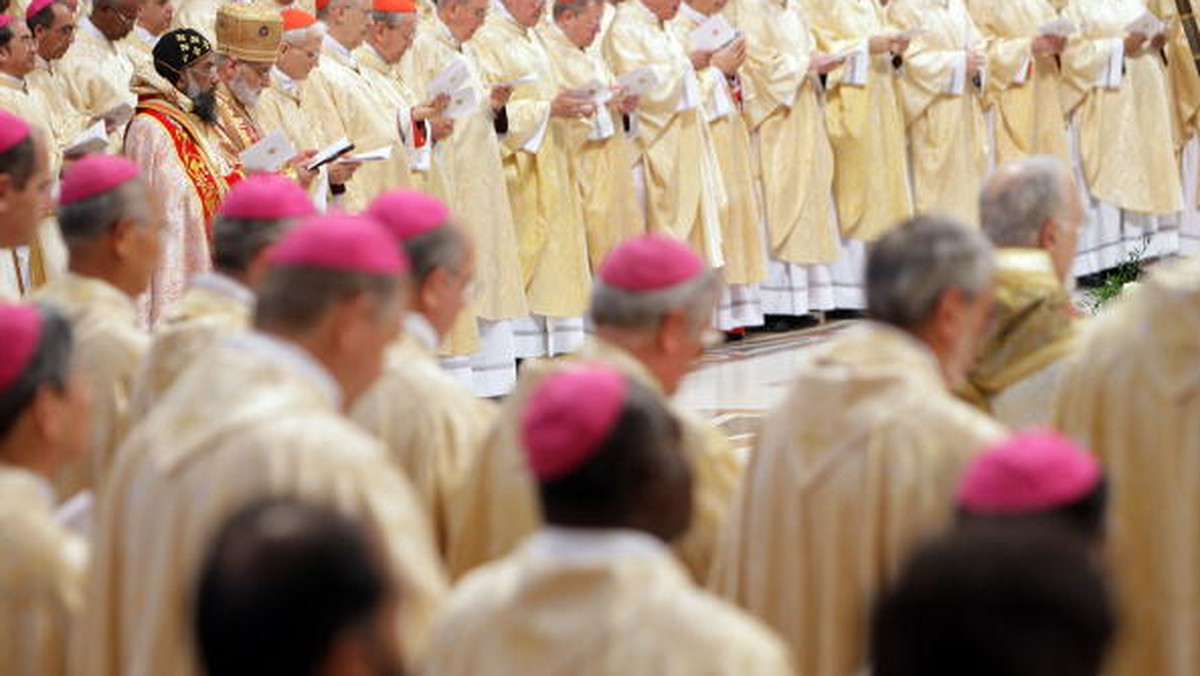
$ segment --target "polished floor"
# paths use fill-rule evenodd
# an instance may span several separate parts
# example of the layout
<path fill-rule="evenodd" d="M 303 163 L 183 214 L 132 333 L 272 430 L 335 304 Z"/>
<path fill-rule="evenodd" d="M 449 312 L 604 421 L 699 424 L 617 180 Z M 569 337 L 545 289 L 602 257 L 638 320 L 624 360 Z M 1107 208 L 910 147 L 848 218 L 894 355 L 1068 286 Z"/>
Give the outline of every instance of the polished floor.
<path fill-rule="evenodd" d="M 753 443 L 763 416 L 784 397 L 803 353 L 849 326 L 853 322 L 833 322 L 802 331 L 752 334 L 742 341 L 725 345 L 709 351 L 682 385 L 676 397 L 677 402 L 713 420 L 730 438 L 736 446 L 749 448 Z"/>

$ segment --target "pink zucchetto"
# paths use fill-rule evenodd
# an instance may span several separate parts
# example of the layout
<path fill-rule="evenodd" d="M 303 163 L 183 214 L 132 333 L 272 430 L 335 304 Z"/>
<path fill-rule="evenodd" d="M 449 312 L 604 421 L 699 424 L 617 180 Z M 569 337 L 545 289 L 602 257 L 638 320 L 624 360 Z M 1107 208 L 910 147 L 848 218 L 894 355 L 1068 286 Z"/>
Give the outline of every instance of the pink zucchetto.
<path fill-rule="evenodd" d="M 704 260 L 683 242 L 663 235 L 643 235 L 626 240 L 610 252 L 600 266 L 598 276 L 602 282 L 610 286 L 633 292 L 648 292 L 666 289 L 691 280 L 703 274 L 707 268 Z"/>
<path fill-rule="evenodd" d="M 36 307 L 30 305 L 8 304 L 0 304 L 0 345 L 4 345 L 0 352 L 0 392 L 5 392 L 16 382 L 25 371 L 37 348 L 41 335 L 41 316 Z"/>
<path fill-rule="evenodd" d="M 33 0 L 28 7 L 25 13 L 25 16 L 27 20 L 33 17 L 41 11 L 56 1 L 57 0 Z"/>
<path fill-rule="evenodd" d="M 1080 500 L 1096 489 L 1102 478 L 1101 465 L 1092 455 L 1061 435 L 1050 431 L 1034 431 L 1018 434 L 993 446 L 974 459 L 968 466 L 959 485 L 958 503 L 961 508 L 979 515 L 1019 515 L 1058 509 Z"/>
<path fill-rule="evenodd" d="M 31 130 L 27 122 L 21 118 L 7 111 L 0 110 L 0 153 L 7 152 L 19 143 L 29 137 Z"/>
<path fill-rule="evenodd" d="M 591 458 L 609 437 L 623 410 L 628 385 L 622 375 L 606 367 L 595 365 L 583 365 L 555 373 L 547 377 L 537 386 L 525 405 L 521 416 L 522 438 L 529 468 L 540 481 L 551 481 L 563 478 Z"/>
<path fill-rule="evenodd" d="M 272 250 L 268 260 L 271 267 L 302 267 L 326 269 L 331 271 L 388 276 L 401 275 L 409 270 L 408 260 L 384 227 L 371 218 L 341 214 L 309 217 L 287 233 Z"/>
<path fill-rule="evenodd" d="M 444 225 L 449 221 L 451 214 L 445 204 L 433 197 L 415 190 L 393 190 L 381 195 L 372 202 L 367 213 L 385 226 L 397 240 L 405 241 L 424 234 Z"/>
<path fill-rule="evenodd" d="M 13 19 L 10 15 L 0 14 L 0 29 L 7 28 L 11 25 Z"/>
<path fill-rule="evenodd" d="M 140 168 L 136 163 L 122 156 L 97 154 L 87 156 L 72 165 L 64 172 L 61 184 L 59 203 L 63 205 L 71 204 L 94 197 L 114 189 L 140 176 Z"/>
<path fill-rule="evenodd" d="M 236 219 L 276 220 L 308 217 L 316 214 L 316 210 L 306 191 L 293 181 L 279 174 L 262 174 L 248 177 L 238 182 L 229 190 L 219 211 L 221 217 Z"/>

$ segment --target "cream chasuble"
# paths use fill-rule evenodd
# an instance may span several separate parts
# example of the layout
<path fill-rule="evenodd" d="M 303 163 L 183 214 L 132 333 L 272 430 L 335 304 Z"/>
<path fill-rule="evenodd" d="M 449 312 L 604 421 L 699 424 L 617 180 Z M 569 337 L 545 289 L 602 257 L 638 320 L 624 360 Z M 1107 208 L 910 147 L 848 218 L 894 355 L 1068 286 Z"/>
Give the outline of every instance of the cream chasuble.
<path fill-rule="evenodd" d="M 75 109 L 89 117 L 97 116 L 122 103 L 134 104 L 135 97 L 131 91 L 131 82 L 134 72 L 134 65 L 122 50 L 119 43 L 108 40 L 86 17 L 80 17 L 74 42 L 59 63 L 59 73 L 64 80 L 68 96 Z"/>
<path fill-rule="evenodd" d="M 246 333 L 231 337 L 204 353 L 130 435 L 111 476 L 112 488 L 99 503 L 92 582 L 89 586 L 79 664 L 92 676 L 123 676 L 131 674 L 187 676 L 200 673 L 194 655 L 190 607 L 194 581 L 213 532 L 236 510 L 269 496 L 289 496 L 332 507 L 369 529 L 379 542 L 403 599 L 400 632 L 407 659 L 420 659 L 435 606 L 445 593 L 445 583 L 425 514 L 405 477 L 388 464 L 384 447 L 339 413 L 341 393 L 329 374 L 300 347 L 259 333 Z"/>
<path fill-rule="evenodd" d="M 437 359 L 436 345 L 428 345 L 410 331 L 401 336 L 389 349 L 384 375 L 356 404 L 352 412 L 353 419 L 387 445 L 391 460 L 409 478 L 432 521 L 440 551 L 445 555 L 448 542 L 462 536 L 453 511 L 455 502 L 469 470 L 476 462 L 483 439 L 496 417 L 496 405 L 477 397 L 442 369 Z"/>
<path fill-rule="evenodd" d="M 592 270 L 596 270 L 608 253 L 622 241 L 645 232 L 645 217 L 637 201 L 632 171 L 639 151 L 624 129 L 622 115 L 607 106 L 592 118 L 564 124 L 573 181 L 582 203 L 587 240 L 587 248 Z M 593 82 L 611 85 L 616 81 L 595 44 L 590 49 L 580 49 L 553 22 L 541 25 L 537 30 L 547 51 L 556 81 L 564 88 L 581 88 Z"/>
<path fill-rule="evenodd" d="M 750 137 L 742 112 L 740 83 L 735 91 L 726 77 L 717 67 L 710 66 L 698 74 L 701 89 L 703 114 L 708 124 L 713 146 L 724 185 L 727 203 L 722 215 L 722 251 L 725 265 L 720 271 L 726 284 L 755 284 L 766 280 L 766 266 L 759 205 L 755 187 L 758 171 L 752 152 Z M 691 50 L 690 34 L 709 18 L 684 3 L 668 26 L 686 50 Z"/>
<path fill-rule="evenodd" d="M 477 250 L 486 253 L 477 260 L 475 275 L 478 288 L 474 307 L 479 317 L 492 322 L 529 315 L 518 253 L 518 245 L 499 144 L 493 126 L 489 101 L 490 94 L 472 57 L 466 54 L 437 16 L 419 24 L 404 79 L 414 89 L 422 89 L 447 68 L 453 60 L 462 60 L 469 70 L 469 81 L 479 105 L 478 110 L 455 120 L 454 134 L 434 145 L 429 186 L 434 195 L 442 199 L 471 235 Z M 464 312 L 462 319 L 469 320 L 470 316 Z"/>
<path fill-rule="evenodd" d="M 376 196 L 389 189 L 414 186 L 408 164 L 408 155 L 398 129 L 397 114 L 401 106 L 408 107 L 412 102 L 405 103 L 397 91 L 374 86 L 365 75 L 365 70 L 356 57 L 331 37 L 326 35 L 320 61 L 306 81 L 306 94 L 315 114 L 331 140 L 344 136 L 357 146 L 355 152 L 364 152 L 384 147 L 392 148 L 392 156 L 387 162 L 363 165 L 346 185 L 347 191 L 342 197 L 342 206 L 351 212 L 365 209 Z"/>
<path fill-rule="evenodd" d="M 1164 49 L 1167 61 L 1167 67 L 1173 111 L 1174 128 L 1177 147 L 1185 145 L 1188 139 L 1198 131 L 1200 107 L 1200 74 L 1197 69 L 1181 23 L 1178 18 L 1178 9 L 1175 0 L 1148 0 L 1149 9 L 1168 25 L 1168 42 Z"/>
<path fill-rule="evenodd" d="M 1030 155 L 1052 155 L 1071 163 L 1067 137 L 1066 111 L 1060 96 L 1063 78 L 1055 56 L 1034 57 L 1032 44 L 1042 26 L 1055 20 L 1059 16 L 1048 0 L 1010 0 L 1000 4 L 992 0 L 967 0 L 970 14 L 986 40 L 988 67 L 986 98 L 996 112 L 995 130 L 996 160 L 999 164 Z"/>
<path fill-rule="evenodd" d="M 103 280 L 68 273 L 37 291 L 35 300 L 55 306 L 68 317 L 74 330 L 75 343 L 73 357 L 86 372 L 91 404 L 89 421 L 90 441 L 86 456 L 62 469 L 55 480 L 58 494 L 65 500 L 82 490 L 102 491 L 116 450 L 130 427 L 129 407 L 132 382 L 149 345 L 149 338 L 139 326 L 135 302 L 123 292 Z"/>
<path fill-rule="evenodd" d="M 835 155 L 833 190 L 842 234 L 847 238 L 873 241 L 913 214 L 906 145 L 906 124 L 898 90 L 899 77 L 890 54 L 869 55 L 869 38 L 893 32 L 886 22 L 884 10 L 876 0 L 804 0 L 804 16 L 821 50 L 832 55 L 857 50 L 845 65 L 827 74 L 826 124 Z M 781 31 L 773 15 L 786 11 L 781 3 L 758 0 L 739 0 L 737 7 L 764 13 L 766 17 L 755 22 L 756 32 L 747 36 L 763 35 L 750 43 L 751 64 L 765 69 L 764 82 L 769 86 L 778 61 L 806 62 L 811 46 Z M 781 189 L 783 201 L 790 195 L 786 182 Z M 786 167 L 791 163 L 781 156 L 776 162 Z M 739 15 L 739 24 L 745 26 L 749 23 Z"/>
<path fill-rule="evenodd" d="M 452 594 L 435 628 L 428 673 L 444 676 L 495 674 L 602 676 L 653 674 L 657 676 L 787 676 L 792 673 L 786 647 L 760 623 L 697 588 L 661 541 L 639 531 L 546 528 L 529 537 L 512 555 L 470 574 Z"/>
<path fill-rule="evenodd" d="M 734 0 L 727 10 L 746 37 L 747 57 L 741 71 L 745 102 L 744 119 L 751 132 L 759 163 L 754 172 L 762 179 L 763 205 L 772 258 L 797 265 L 832 263 L 839 257 L 839 245 L 832 198 L 834 159 L 827 135 L 818 84 L 809 69 L 810 54 L 815 48 L 797 0 Z"/>
<path fill-rule="evenodd" d="M 56 519 L 54 494 L 47 480 L 22 468 L 0 463 L 0 541 L 3 545 L 3 554 L 0 558 L 0 672 L 8 676 L 66 676 L 69 643 L 82 611 L 87 561 L 87 545 L 60 525 Z"/>
<path fill-rule="evenodd" d="M 505 82 L 536 74 L 537 81 L 517 86 L 506 107 L 508 130 L 499 139 L 517 237 L 530 312 L 549 317 L 581 317 L 586 311 L 591 282 L 582 208 L 570 173 L 567 134 L 576 121 L 552 118 L 551 102 L 561 89 L 551 70 L 550 58 L 534 30 L 520 26 L 501 5 L 495 6 L 468 46 L 476 57 L 486 82 Z"/>
<path fill-rule="evenodd" d="M 1160 53 L 1147 50 L 1133 57 L 1124 56 L 1125 27 L 1147 11 L 1141 0 L 1072 0 L 1062 14 L 1084 29 L 1081 35 L 1073 36 L 1062 58 L 1065 79 L 1078 106 L 1074 113 L 1078 128 L 1083 170 L 1089 192 L 1095 198 L 1127 210 L 1147 214 L 1169 214 L 1183 209 L 1182 191 L 1172 136 L 1171 107 L 1165 70 Z"/>
<path fill-rule="evenodd" d="M 620 4 L 603 46 L 605 57 L 615 75 L 622 76 L 642 68 L 652 68 L 658 85 L 641 96 L 636 115 L 638 130 L 637 138 L 644 172 L 648 229 L 653 232 L 669 234 L 687 242 L 716 268 L 723 267 L 721 240 L 721 214 L 727 201 L 722 178 L 703 111 L 699 83 L 685 50 L 668 29 L 640 0 L 630 0 Z"/>
<path fill-rule="evenodd" d="M 138 68 L 153 67 L 153 60 L 152 49 L 158 38 L 140 25 L 135 25 L 133 31 L 120 43 L 124 55 L 133 63 L 135 72 Z"/>
<path fill-rule="evenodd" d="M 222 1 L 218 0 L 179 0 L 172 24 L 172 28 L 191 28 L 199 32 L 215 45 L 215 27 L 217 10 Z M 306 11 L 312 12 L 312 7 Z"/>
<path fill-rule="evenodd" d="M 202 273 L 193 278 L 190 289 L 178 305 L 171 310 L 156 327 L 150 348 L 144 358 L 133 385 L 131 400 L 131 419 L 139 420 L 150 411 L 200 354 L 226 336 L 248 328 L 255 299 L 252 292 L 235 280 L 217 273 Z"/>
<path fill-rule="evenodd" d="M 785 401 L 767 417 L 740 492 L 720 544 L 710 584 L 718 593 L 771 625 L 794 650 L 799 675 L 842 676 L 859 673 L 866 665 L 867 620 L 874 595 L 897 575 L 914 546 L 951 523 L 954 512 L 954 494 L 963 465 L 987 443 L 1002 437 L 1004 431 L 987 417 L 954 398 L 947 390 L 932 352 L 914 338 L 891 327 L 866 322 L 807 356 Z"/>
<path fill-rule="evenodd" d="M 985 52 L 985 45 L 962 0 L 893 0 L 888 6 L 888 18 L 902 30 L 923 29 L 912 41 L 904 57 L 904 74 L 900 90 L 907 117 L 916 212 L 939 213 L 959 219 L 971 226 L 979 225 L 978 191 L 985 173 L 988 147 L 987 130 L 981 112 L 981 84 L 986 87 L 985 77 L 976 82 L 967 74 L 967 49 Z"/>
<path fill-rule="evenodd" d="M 1058 277 L 1049 254 L 1041 249 L 1000 249 L 996 251 L 995 302 L 989 331 L 977 362 L 960 391 L 964 398 L 992 415 L 1010 429 L 1025 429 L 1049 425 L 1052 406 L 1066 361 L 1076 350 L 1077 323 L 1071 298 Z"/>
<path fill-rule="evenodd" d="M 337 132 L 336 125 L 323 125 L 319 117 L 322 111 L 313 104 L 313 98 L 307 95 L 308 86 L 307 81 L 294 81 L 276 67 L 271 70 L 271 85 L 263 90 L 255 109 L 255 114 L 261 128 L 267 135 L 278 129 L 286 135 L 298 152 L 309 150 L 318 151 L 336 139 L 328 136 Z M 329 203 L 332 197 L 329 192 L 327 170 L 322 167 L 308 191 L 318 208 Z M 357 180 L 363 166 L 353 180 Z"/>
<path fill-rule="evenodd" d="M 1195 611 L 1200 571 L 1193 563 L 1200 544 L 1200 429 L 1199 346 L 1196 339 L 1200 326 L 1200 260 L 1194 257 L 1155 268 L 1145 280 L 1089 325 L 1060 388 L 1054 416 L 1056 426 L 1097 453 L 1109 477 L 1110 494 L 1105 549 L 1111 560 L 1122 623 L 1108 673 L 1120 676 L 1181 676 L 1194 674 L 1200 659 L 1200 615 Z"/>
<path fill-rule="evenodd" d="M 26 85 L 32 98 L 39 101 L 42 106 L 39 117 L 33 119 L 34 122 L 43 122 L 52 136 L 57 150 L 60 151 L 66 148 L 89 126 L 89 118 L 76 110 L 68 95 L 65 81 L 56 62 L 49 62 L 37 57 L 37 67 L 26 78 Z M 59 152 L 52 151 L 51 163 L 52 175 L 57 177 L 61 162 Z"/>
<path fill-rule="evenodd" d="M 211 269 L 208 237 L 210 223 L 227 189 L 226 179 L 233 171 L 210 139 L 216 134 L 212 127 L 190 113 L 191 104 L 184 95 L 156 74 L 149 71 L 140 71 L 135 86 L 140 99 L 138 112 L 130 123 L 125 136 L 124 153 L 142 167 L 143 177 L 149 189 L 162 200 L 166 217 L 160 262 L 153 279 L 149 299 L 148 316 L 154 321 L 182 298 L 192 276 Z M 155 113 L 148 105 L 172 112 L 168 114 Z M 177 146 L 176 139 L 186 142 Z"/>
<path fill-rule="evenodd" d="M 380 124 L 380 129 L 388 129 L 391 133 L 386 142 L 392 146 L 392 157 L 384 162 L 367 164 L 359 168 L 353 180 L 358 190 L 373 197 L 400 186 L 401 177 L 406 177 L 413 188 L 428 191 L 427 175 L 430 168 L 432 139 L 430 126 L 425 122 L 417 122 L 412 119 L 412 108 L 422 102 L 400 77 L 401 64 L 387 64 L 371 44 L 363 44 L 354 54 L 367 84 L 382 105 L 369 111 Z M 363 149 L 368 150 L 378 146 L 372 145 Z"/>
<path fill-rule="evenodd" d="M 623 349 L 593 338 L 577 354 L 553 361 L 541 361 L 524 365 L 516 389 L 504 400 L 496 425 L 491 429 L 462 494 L 460 541 L 451 543 L 449 566 L 456 577 L 476 566 L 505 555 L 542 524 L 536 486 L 527 469 L 519 439 L 519 411 L 537 383 L 554 370 L 580 360 L 606 364 L 659 393 L 662 388 L 641 363 Z M 678 557 L 699 583 L 706 579 L 718 537 L 742 474 L 744 461 L 715 425 L 672 403 L 663 395 L 664 404 L 679 418 L 683 435 L 682 450 L 691 464 L 694 479 L 692 524 L 688 532 L 673 546 Z"/>

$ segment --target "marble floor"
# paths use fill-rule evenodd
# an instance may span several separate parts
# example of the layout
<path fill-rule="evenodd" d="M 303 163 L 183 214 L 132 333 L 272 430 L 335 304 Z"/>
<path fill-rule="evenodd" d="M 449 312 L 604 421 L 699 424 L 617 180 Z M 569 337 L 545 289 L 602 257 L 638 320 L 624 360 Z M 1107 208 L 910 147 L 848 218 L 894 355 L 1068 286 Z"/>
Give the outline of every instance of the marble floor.
<path fill-rule="evenodd" d="M 732 343 L 710 350 L 683 383 L 676 397 L 677 402 L 710 418 L 731 438 L 735 446 L 749 448 L 753 443 L 763 416 L 784 397 L 803 351 L 823 342 L 854 322 L 831 322 L 811 329 L 791 332 L 750 334 L 744 341 Z"/>

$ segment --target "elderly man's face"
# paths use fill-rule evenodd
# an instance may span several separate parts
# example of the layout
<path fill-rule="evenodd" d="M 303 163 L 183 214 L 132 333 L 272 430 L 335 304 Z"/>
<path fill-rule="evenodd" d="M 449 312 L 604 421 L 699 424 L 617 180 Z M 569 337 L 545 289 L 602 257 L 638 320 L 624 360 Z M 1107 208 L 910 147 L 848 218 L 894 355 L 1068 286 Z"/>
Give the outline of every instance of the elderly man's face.
<path fill-rule="evenodd" d="M 183 78 L 184 92 L 190 96 L 213 91 L 219 80 L 216 64 L 216 55 L 210 51 L 183 70 Z"/>
<path fill-rule="evenodd" d="M 516 21 L 524 27 L 531 28 L 537 25 L 545 9 L 545 0 L 504 0 L 505 6 Z"/>
<path fill-rule="evenodd" d="M 314 34 L 296 43 L 284 42 L 278 62 L 278 67 L 296 81 L 304 81 L 319 64 L 322 42 L 321 34 Z"/>
<path fill-rule="evenodd" d="M 144 0 L 138 22 L 141 26 L 154 35 L 160 35 L 169 28 L 174 16 L 174 6 L 172 0 Z"/>
<path fill-rule="evenodd" d="M 12 37 L 4 47 L 0 47 L 0 63 L 5 73 L 17 77 L 24 77 L 34 70 L 36 63 L 36 53 L 34 40 L 26 24 L 22 22 L 12 22 L 9 27 L 12 33 Z"/>
<path fill-rule="evenodd" d="M 383 60 L 390 64 L 398 63 L 411 46 L 414 40 L 417 20 L 415 14 L 393 14 L 389 20 L 378 20 L 373 22 L 371 30 L 371 42 Z"/>
<path fill-rule="evenodd" d="M 682 0 L 636 0 L 641 2 L 661 21 L 670 21 L 678 12 Z"/>
<path fill-rule="evenodd" d="M 224 75 L 229 89 L 242 104 L 248 108 L 254 108 L 262 91 L 270 82 L 271 63 L 252 62 L 239 59 L 233 59 Z"/>

